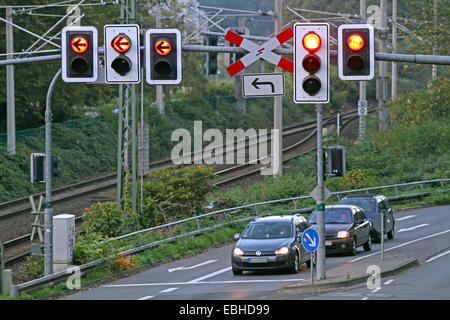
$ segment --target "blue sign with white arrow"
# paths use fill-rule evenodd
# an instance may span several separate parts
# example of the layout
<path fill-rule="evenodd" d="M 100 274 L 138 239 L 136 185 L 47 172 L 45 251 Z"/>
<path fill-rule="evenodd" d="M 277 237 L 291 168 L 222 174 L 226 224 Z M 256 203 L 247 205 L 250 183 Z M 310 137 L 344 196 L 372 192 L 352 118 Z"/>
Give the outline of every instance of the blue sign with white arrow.
<path fill-rule="evenodd" d="M 302 242 L 303 246 L 307 251 L 311 252 L 316 251 L 317 248 L 319 244 L 319 236 L 316 230 L 312 228 L 308 228 L 303 232 L 302 237 Z"/>

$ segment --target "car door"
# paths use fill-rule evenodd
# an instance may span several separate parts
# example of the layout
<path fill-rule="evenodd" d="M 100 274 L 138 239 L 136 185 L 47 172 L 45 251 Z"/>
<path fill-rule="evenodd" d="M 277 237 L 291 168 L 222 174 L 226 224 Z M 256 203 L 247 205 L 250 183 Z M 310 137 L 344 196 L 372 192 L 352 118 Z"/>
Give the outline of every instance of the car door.
<path fill-rule="evenodd" d="M 296 235 L 298 235 L 298 233 L 302 233 L 306 230 L 307 226 L 307 222 L 305 218 L 301 217 L 303 218 L 300 218 L 296 219 L 295 223 L 296 229 Z M 300 252 L 300 263 L 301 263 L 305 262 L 308 258 L 308 253 L 301 242 L 301 237 L 299 238 L 297 238 L 298 243 L 297 244 L 299 248 Z"/>
<path fill-rule="evenodd" d="M 355 233 L 357 240 L 357 245 L 361 245 L 367 242 L 370 230 L 370 225 L 362 209 L 358 208 L 355 212 L 354 216 L 355 226 Z"/>

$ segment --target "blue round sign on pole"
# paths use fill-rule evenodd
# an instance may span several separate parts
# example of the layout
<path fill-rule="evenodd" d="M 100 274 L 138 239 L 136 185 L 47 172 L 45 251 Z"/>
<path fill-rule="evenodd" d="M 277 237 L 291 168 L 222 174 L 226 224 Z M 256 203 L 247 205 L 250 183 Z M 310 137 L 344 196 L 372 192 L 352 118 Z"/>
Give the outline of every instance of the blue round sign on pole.
<path fill-rule="evenodd" d="M 316 230 L 312 228 L 308 228 L 303 232 L 302 237 L 302 244 L 305 249 L 310 252 L 316 251 L 318 247 L 319 243 L 319 236 Z"/>

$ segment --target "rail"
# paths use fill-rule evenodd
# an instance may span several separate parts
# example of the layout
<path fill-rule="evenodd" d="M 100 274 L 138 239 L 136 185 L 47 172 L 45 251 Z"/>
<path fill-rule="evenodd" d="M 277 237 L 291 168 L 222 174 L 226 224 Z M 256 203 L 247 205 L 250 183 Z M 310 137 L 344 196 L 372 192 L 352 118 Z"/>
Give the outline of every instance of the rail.
<path fill-rule="evenodd" d="M 302 213 L 311 212 L 313 208 L 309 207 L 298 209 L 297 201 L 302 200 L 312 200 L 311 196 L 301 196 L 254 203 L 236 207 L 219 210 L 153 227 L 131 233 L 95 244 L 95 246 L 109 244 L 117 242 L 139 235 L 141 240 L 144 241 L 143 235 L 152 231 L 165 229 L 171 237 L 159 239 L 155 241 L 148 241 L 143 245 L 126 249 L 119 252 L 110 254 L 103 258 L 76 267 L 81 271 L 91 268 L 104 262 L 109 258 L 119 255 L 133 254 L 141 251 L 183 238 L 196 235 L 229 225 L 235 224 L 251 220 L 256 216 L 260 215 L 258 208 L 267 205 L 280 204 L 292 202 L 294 205 L 294 209 L 288 210 L 283 207 L 283 212 L 296 213 Z M 450 179 L 436 179 L 373 187 L 344 191 L 333 192 L 331 195 L 336 197 L 339 202 L 342 195 L 346 194 L 367 192 L 378 190 L 389 190 L 392 191 L 384 194 L 393 193 L 388 199 L 392 201 L 424 196 L 434 192 L 448 191 L 450 189 L 440 190 L 433 188 L 426 190 L 426 184 L 430 187 L 434 184 L 438 184 L 443 189 Z M 71 272 L 69 270 L 56 273 L 24 283 L 11 286 L 11 296 L 17 297 L 20 291 L 26 290 L 46 283 L 61 278 L 70 276 Z M 200 219 L 205 219 L 212 216 L 220 217 L 226 221 L 215 225 L 210 225 L 202 228 L 200 224 Z M 175 235 L 174 226 L 190 223 L 194 222 L 191 226 L 194 230 L 183 229 L 184 233 Z M 401 188 L 412 187 L 418 187 L 422 190 L 414 193 L 400 194 Z M 240 215 L 240 218 L 230 221 L 228 219 L 235 214 Z M 252 209 L 252 213 L 246 212 L 242 212 L 247 209 Z M 124 249 L 124 243 L 122 243 L 120 248 Z"/>

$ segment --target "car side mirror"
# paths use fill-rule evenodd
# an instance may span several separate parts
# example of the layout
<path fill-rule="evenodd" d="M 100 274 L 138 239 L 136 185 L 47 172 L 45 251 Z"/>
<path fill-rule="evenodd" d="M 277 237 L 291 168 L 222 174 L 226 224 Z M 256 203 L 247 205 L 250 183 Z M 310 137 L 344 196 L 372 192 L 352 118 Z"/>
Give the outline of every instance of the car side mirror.
<path fill-rule="evenodd" d="M 241 236 L 238 232 L 237 234 L 234 235 L 234 240 L 239 240 Z"/>

